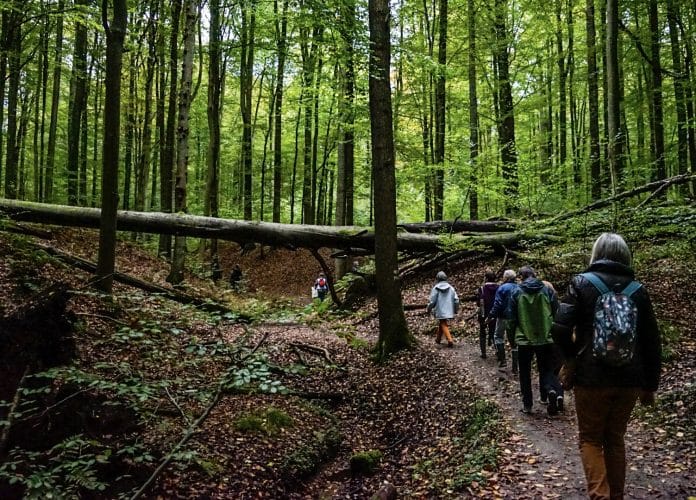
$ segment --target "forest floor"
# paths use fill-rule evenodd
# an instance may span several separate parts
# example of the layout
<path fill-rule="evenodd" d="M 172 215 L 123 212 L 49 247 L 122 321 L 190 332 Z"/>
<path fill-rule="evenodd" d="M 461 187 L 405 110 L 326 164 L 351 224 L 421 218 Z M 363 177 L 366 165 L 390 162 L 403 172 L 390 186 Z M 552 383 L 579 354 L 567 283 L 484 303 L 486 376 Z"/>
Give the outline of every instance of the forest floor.
<path fill-rule="evenodd" d="M 76 372 L 58 373 L 38 418 L 17 419 L 5 444 L 11 450 L 0 470 L 0 497 L 9 498 L 46 488 L 91 497 L 112 498 L 131 495 L 172 451 L 169 464 L 143 496 L 166 498 L 368 498 L 392 483 L 401 498 L 583 498 L 585 482 L 579 458 L 572 392 L 566 395 L 565 413 L 548 418 L 544 406 L 536 402 L 532 415 L 522 415 L 517 381 L 508 369 L 499 370 L 493 354 L 481 360 L 472 297 L 486 268 L 500 269 L 502 258 L 476 258 L 450 264 L 446 271 L 465 302 L 453 326 L 455 349 L 434 343 L 434 321 L 418 309 L 407 311 L 407 321 L 418 342 L 415 348 L 380 366 L 372 362 L 369 349 L 379 334 L 373 297 L 354 314 L 337 314 L 309 301 L 309 289 L 320 267 L 308 252 L 264 249 L 242 252 L 237 245 L 222 245 L 221 264 L 227 272 L 239 262 L 244 274 L 243 292 L 233 292 L 224 284 L 212 285 L 202 269 L 187 278 L 187 292 L 221 301 L 258 319 L 250 325 L 220 316 L 212 320 L 188 309 L 117 284 L 115 305 L 86 292 L 87 275 L 51 261 L 20 238 L 0 236 L 0 318 L 7 318 L 51 283 L 66 282 L 77 292 L 69 302 L 69 313 L 80 320 L 74 332 Z M 627 498 L 688 498 L 696 495 L 692 474 L 696 467 L 696 327 L 691 316 L 696 298 L 686 285 L 692 281 L 693 262 L 666 257 L 651 260 L 638 273 L 650 291 L 662 324 L 668 327 L 668 355 L 656 407 L 635 409 L 626 438 L 628 463 Z M 163 285 L 167 265 L 131 242 L 119 243 L 118 269 Z M 73 434 L 84 435 L 95 459 L 94 484 L 71 478 L 65 464 L 77 465 L 55 450 Z M 95 250 L 85 243 L 96 233 L 74 229 L 57 231 L 49 244 L 77 256 L 94 259 Z M 403 294 L 405 304 L 424 304 L 436 273 L 430 271 L 407 279 Z M 379 450 L 376 469 L 362 472 L 353 463 L 357 453 Z M 562 291 L 569 275 L 550 266 L 541 273 Z M 249 391 L 245 382 L 283 386 L 290 394 Z M 1 360 L 16 379 L 24 364 L 6 356 Z M 214 405 L 210 405 L 219 380 L 234 381 Z M 40 485 L 28 481 L 40 470 L 69 477 L 62 482 L 46 472 Z M 188 429 L 191 439 L 177 451 L 176 444 Z M 111 398 L 124 400 L 109 411 L 103 403 Z M 41 432 L 46 444 L 42 448 L 31 436 Z M 193 422 L 207 409 L 211 410 L 197 428 Z M 507 261 L 505 267 L 519 267 L 527 262 Z"/>

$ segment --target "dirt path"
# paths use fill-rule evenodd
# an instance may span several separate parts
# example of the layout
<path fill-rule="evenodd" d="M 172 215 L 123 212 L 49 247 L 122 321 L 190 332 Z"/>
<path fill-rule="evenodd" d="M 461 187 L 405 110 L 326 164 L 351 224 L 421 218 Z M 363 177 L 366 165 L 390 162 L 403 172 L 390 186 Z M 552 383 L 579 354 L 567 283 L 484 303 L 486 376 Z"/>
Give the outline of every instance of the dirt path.
<path fill-rule="evenodd" d="M 510 438 L 503 445 L 507 463 L 503 465 L 519 472 L 518 481 L 504 486 L 506 498 L 553 498 L 576 499 L 586 498 L 584 476 L 577 446 L 577 429 L 573 393 L 565 394 L 565 412 L 554 417 L 548 417 L 545 406 L 538 402 L 538 386 L 533 374 L 534 407 L 531 415 L 520 413 L 521 401 L 517 378 L 511 373 L 508 353 L 508 369 L 499 369 L 494 355 L 489 351 L 487 359 L 481 359 L 477 337 L 471 332 L 466 336 L 458 339 L 454 349 L 443 348 L 432 342 L 432 346 L 450 361 L 454 370 L 458 371 L 465 377 L 475 380 L 483 395 L 498 404 L 512 431 Z M 626 498 L 644 499 L 653 498 L 685 498 L 690 484 L 687 473 L 675 474 L 666 468 L 664 451 L 652 441 L 651 434 L 632 420 L 626 437 L 627 449 L 627 467 Z"/>

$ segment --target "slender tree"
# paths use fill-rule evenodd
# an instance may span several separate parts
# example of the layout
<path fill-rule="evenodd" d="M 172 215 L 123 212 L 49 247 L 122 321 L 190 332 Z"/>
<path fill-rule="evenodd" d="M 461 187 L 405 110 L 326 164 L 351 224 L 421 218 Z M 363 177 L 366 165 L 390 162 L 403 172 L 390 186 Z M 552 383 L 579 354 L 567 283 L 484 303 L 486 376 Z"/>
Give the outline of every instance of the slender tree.
<path fill-rule="evenodd" d="M 435 167 L 433 183 L 434 207 L 434 220 L 442 220 L 444 207 L 444 173 L 446 124 L 446 79 L 447 57 L 447 34 L 448 0 L 439 0 L 439 9 L 438 64 L 435 81 L 435 146 L 434 151 Z"/>
<path fill-rule="evenodd" d="M 105 84 L 103 160 L 101 194 L 102 193 L 99 247 L 95 286 L 105 293 L 111 293 L 115 266 L 116 234 L 116 221 L 118 202 L 118 178 L 120 135 L 121 89 L 121 73 L 123 46 L 127 27 L 127 0 L 112 0 L 113 17 L 110 24 L 108 20 L 109 0 L 102 0 L 102 21 L 106 36 L 106 67 Z"/>
<path fill-rule="evenodd" d="M 648 14 L 651 39 L 652 98 L 653 116 L 654 142 L 653 144 L 655 168 L 653 174 L 653 180 L 660 180 L 666 178 L 664 123 L 663 101 L 662 88 L 662 69 L 660 53 L 660 37 L 661 29 L 658 17 L 658 11 L 657 0 L 649 0 L 648 7 Z"/>
<path fill-rule="evenodd" d="M 679 36 L 679 30 L 677 26 L 679 15 L 678 6 L 674 0 L 667 0 L 667 16 L 670 38 L 672 61 L 673 80 L 675 99 L 675 106 L 677 121 L 677 160 L 678 164 L 677 171 L 678 175 L 687 173 L 688 163 L 688 139 L 686 103 L 684 87 L 684 79 L 682 59 L 682 51 Z M 688 185 L 681 185 L 682 195 L 688 195 Z"/>
<path fill-rule="evenodd" d="M 469 43 L 468 62 L 469 106 L 469 126 L 470 132 L 469 139 L 470 165 L 471 171 L 470 175 L 469 198 L 469 213 L 470 219 L 474 220 L 478 219 L 478 178 L 479 130 L 477 83 L 477 73 L 476 66 L 477 62 L 476 41 L 476 14 L 474 0 L 467 0 L 468 27 L 468 39 Z"/>
<path fill-rule="evenodd" d="M 390 15 L 389 2 L 385 0 L 369 0 L 370 61 L 369 68 L 369 104 L 371 121 L 372 167 L 375 179 L 375 257 L 380 331 L 377 346 L 377 354 L 380 359 L 384 359 L 396 351 L 409 347 L 414 341 L 407 327 L 403 310 L 398 273 L 396 238 L 396 197 L 395 164 L 390 82 L 390 60 L 391 54 L 389 21 Z"/>
<path fill-rule="evenodd" d="M 273 172 L 273 201 L 272 218 L 273 222 L 280 222 L 281 210 L 282 184 L 283 180 L 282 147 L 283 129 L 282 124 L 285 65 L 287 50 L 287 20 L 288 0 L 283 0 L 281 13 L 278 9 L 278 0 L 274 0 L 275 26 L 277 58 L 276 85 L 274 100 L 274 132 L 273 137 L 274 141 Z"/>
<path fill-rule="evenodd" d="M 87 12 L 88 0 L 76 0 L 75 5 L 80 15 L 76 21 L 74 51 L 72 61 L 70 112 L 68 127 L 68 133 L 67 190 L 67 197 L 68 205 L 78 205 L 79 160 L 82 116 L 86 108 L 87 40 Z"/>
<path fill-rule="evenodd" d="M 7 32 L 3 31 L 5 49 L 8 53 L 9 83 L 7 99 L 7 122 L 6 169 L 4 194 L 6 198 L 12 199 L 17 197 L 18 189 L 19 148 L 18 137 L 18 107 L 20 103 L 20 73 L 22 41 L 22 23 L 23 11 L 16 0 L 10 3 L 9 21 L 7 25 Z"/>
<path fill-rule="evenodd" d="M 207 117 L 209 132 L 209 138 L 207 152 L 207 175 L 205 205 L 205 215 L 214 217 L 218 217 L 219 189 L 220 139 L 220 116 L 221 82 L 221 60 L 220 45 L 221 39 L 220 0 L 209 0 L 210 22 L 208 60 L 208 84 L 207 107 Z M 210 243 L 210 253 L 211 267 L 216 279 L 220 271 L 217 239 L 212 239 Z"/>
<path fill-rule="evenodd" d="M 198 0 L 185 0 L 184 8 L 185 16 L 181 73 L 181 82 L 179 88 L 177 130 L 177 167 L 174 191 L 175 211 L 181 213 L 187 213 L 187 201 L 190 127 L 189 118 L 193 84 L 193 66 L 199 7 Z M 186 251 L 186 237 L 176 235 L 171 269 L 166 281 L 178 286 L 183 280 Z"/>
<path fill-rule="evenodd" d="M 611 179 L 611 185 L 613 194 L 617 191 L 623 168 L 623 144 L 624 140 L 620 120 L 620 101 L 618 47 L 618 30 L 619 26 L 618 13 L 618 0 L 606 0 L 606 85 L 607 105 L 608 157 Z"/>
<path fill-rule="evenodd" d="M 497 81 L 499 92 L 498 100 L 499 104 L 498 132 L 501 155 L 503 174 L 505 185 L 504 189 L 506 212 L 511 213 L 518 205 L 518 195 L 519 185 L 517 167 L 518 154 L 516 146 L 514 108 L 509 70 L 509 37 L 506 25 L 507 9 L 507 0 L 495 0 L 495 38 L 496 42 L 495 53 L 497 65 Z"/>
<path fill-rule="evenodd" d="M 587 58 L 588 99 L 589 113 L 589 154 L 591 193 L 592 199 L 596 200 L 600 198 L 601 194 L 601 170 L 599 119 L 599 100 L 598 71 L 596 57 L 597 50 L 596 45 L 595 13 L 594 6 L 594 0 L 586 0 L 586 36 Z"/>

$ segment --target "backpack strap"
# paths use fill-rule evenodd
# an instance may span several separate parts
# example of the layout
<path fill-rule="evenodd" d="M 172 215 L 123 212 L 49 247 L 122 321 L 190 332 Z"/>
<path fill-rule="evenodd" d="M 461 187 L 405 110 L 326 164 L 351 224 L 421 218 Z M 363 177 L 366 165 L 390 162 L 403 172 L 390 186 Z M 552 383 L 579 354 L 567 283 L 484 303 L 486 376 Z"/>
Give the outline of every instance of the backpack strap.
<path fill-rule="evenodd" d="M 590 272 L 587 272 L 580 275 L 590 282 L 600 293 L 602 295 L 609 292 L 609 289 L 600 277 L 595 274 Z"/>
<path fill-rule="evenodd" d="M 634 280 L 630 283 L 623 289 L 622 294 L 623 294 L 629 297 L 639 289 L 642 285 L 638 282 Z"/>
<path fill-rule="evenodd" d="M 600 277 L 593 273 L 588 272 L 580 274 L 582 276 L 595 286 L 600 293 L 602 295 L 609 292 L 609 289 Z M 642 285 L 638 281 L 632 280 L 620 293 L 629 297 L 639 289 Z"/>

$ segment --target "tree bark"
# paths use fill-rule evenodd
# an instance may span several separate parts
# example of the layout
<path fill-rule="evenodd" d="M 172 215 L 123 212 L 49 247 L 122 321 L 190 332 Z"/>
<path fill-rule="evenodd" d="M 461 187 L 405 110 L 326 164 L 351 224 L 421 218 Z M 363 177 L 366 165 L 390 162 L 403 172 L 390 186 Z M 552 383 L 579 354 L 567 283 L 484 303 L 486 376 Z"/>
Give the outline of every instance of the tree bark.
<path fill-rule="evenodd" d="M 655 168 L 653 173 L 652 180 L 660 180 L 665 179 L 666 175 L 664 131 L 664 121 L 662 87 L 662 69 L 660 55 L 660 26 L 658 16 L 657 0 L 650 0 L 648 8 L 649 10 L 649 26 L 651 34 L 652 103 L 653 111 L 654 145 L 654 158 Z"/>
<path fill-rule="evenodd" d="M 181 69 L 181 82 L 178 101 L 177 152 L 177 166 L 174 198 L 175 204 L 174 208 L 177 213 L 187 213 L 187 205 L 188 172 L 189 152 L 189 115 L 192 96 L 192 82 L 196 27 L 198 16 L 198 0 L 185 0 L 185 10 L 186 15 L 184 33 L 184 40 L 183 57 Z M 167 281 L 175 285 L 180 284 L 183 280 L 186 250 L 186 240 L 184 236 L 178 234 L 175 239 L 174 250 L 171 268 Z"/>
<path fill-rule="evenodd" d="M 372 161 L 375 180 L 375 258 L 380 332 L 377 345 L 377 356 L 383 360 L 393 353 L 411 346 L 414 340 L 408 329 L 403 310 L 398 272 L 397 249 L 395 159 L 393 139 L 393 126 L 390 81 L 390 64 L 391 54 L 389 21 L 390 13 L 388 0 L 369 0 L 368 8 L 369 14 L 370 49 L 369 80 L 369 103 L 371 122 Z"/>
<path fill-rule="evenodd" d="M 599 199 L 601 195 L 601 161 L 599 121 L 599 100 L 598 71 L 596 57 L 597 50 L 596 39 L 595 19 L 594 0 L 586 0 L 586 34 L 588 69 L 588 74 L 589 134 L 590 148 L 589 152 L 591 195 L 593 200 Z"/>
<path fill-rule="evenodd" d="M 366 254 L 376 250 L 376 233 L 380 230 L 354 226 L 319 226 L 247 221 L 157 212 L 118 211 L 118 230 L 158 234 L 168 234 L 202 238 L 214 238 L 241 243 L 254 242 L 268 245 L 295 248 L 340 248 L 352 253 L 359 252 Z M 536 230 L 524 230 L 490 234 L 444 236 L 401 232 L 396 233 L 396 245 L 400 251 L 420 252 L 425 251 L 455 251 L 480 245 L 489 247 L 516 246 L 525 241 L 548 241 L 557 239 Z M 100 209 L 35 203 L 4 199 L 0 199 L 0 211 L 15 221 L 76 227 L 99 228 Z M 662 184 L 656 183 L 640 192 L 651 191 Z"/>
<path fill-rule="evenodd" d="M 118 196 L 118 181 L 121 98 L 121 72 L 123 47 L 127 26 L 127 0 L 113 0 L 113 17 L 110 25 L 108 21 L 108 2 L 102 4 L 102 20 L 107 37 L 104 117 L 104 134 L 102 180 L 101 190 L 102 198 L 100 217 L 99 247 L 95 286 L 105 293 L 111 294 L 115 261 Z"/>
<path fill-rule="evenodd" d="M 509 71 L 509 35 L 506 27 L 507 5 L 507 0 L 495 0 L 495 20 L 496 56 L 498 73 L 499 103 L 500 110 L 498 126 L 498 131 L 504 181 L 505 185 L 504 191 L 506 208 L 506 213 L 510 213 L 518 207 L 518 197 L 519 185 L 517 167 L 517 152 L 516 147 L 514 109 Z"/>
<path fill-rule="evenodd" d="M 676 5 L 674 0 L 667 0 L 667 16 L 669 28 L 671 46 L 672 64 L 673 71 L 675 75 L 673 79 L 674 84 L 675 104 L 677 120 L 677 155 L 678 165 L 676 174 L 687 174 L 688 152 L 687 115 L 684 86 L 685 81 L 683 73 L 682 58 L 682 51 L 680 45 L 677 23 L 679 16 L 678 6 Z M 688 195 L 689 190 L 687 185 L 683 185 L 680 193 L 684 196 Z"/>
<path fill-rule="evenodd" d="M 478 219 L 478 168 L 479 140 L 479 127 L 478 110 L 476 58 L 476 12 L 474 0 L 467 0 L 469 55 L 468 60 L 469 111 L 470 150 L 470 160 L 469 211 L 469 216 L 472 221 Z"/>
<path fill-rule="evenodd" d="M 19 159 L 18 136 L 18 108 L 20 95 L 19 91 L 21 72 L 20 73 L 22 35 L 21 31 L 23 11 L 15 0 L 10 6 L 11 10 L 9 16 L 8 31 L 1 34 L 5 37 L 6 49 L 8 53 L 9 85 L 7 99 L 7 119 L 6 170 L 4 192 L 6 198 L 16 198 L 18 190 L 18 171 Z"/>
<path fill-rule="evenodd" d="M 443 220 L 444 194 L 444 173 L 446 122 L 446 101 L 447 33 L 448 0 L 439 0 L 439 28 L 438 51 L 438 62 L 435 85 L 435 146 L 434 150 L 435 164 L 433 193 L 434 203 L 434 220 Z"/>
<path fill-rule="evenodd" d="M 275 24 L 277 60 L 276 89 L 274 99 L 274 139 L 273 198 L 272 222 L 280 223 L 282 190 L 282 129 L 283 131 L 282 123 L 284 84 L 285 63 L 287 48 L 287 18 L 288 0 L 283 0 L 280 21 L 278 21 L 278 0 L 274 0 L 274 11 L 276 18 Z"/>
<path fill-rule="evenodd" d="M 620 122 L 620 100 L 619 77 L 618 44 L 618 0 L 606 0 L 606 87 L 607 103 L 608 157 L 611 177 L 612 193 L 616 194 L 621 185 L 621 178 L 623 170 L 623 147 L 624 139 Z"/>

